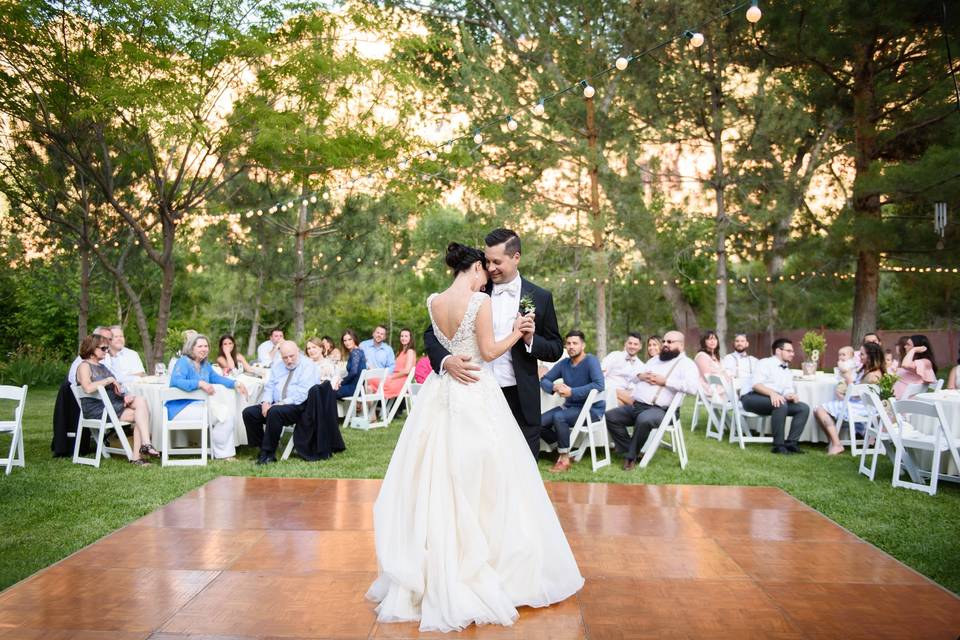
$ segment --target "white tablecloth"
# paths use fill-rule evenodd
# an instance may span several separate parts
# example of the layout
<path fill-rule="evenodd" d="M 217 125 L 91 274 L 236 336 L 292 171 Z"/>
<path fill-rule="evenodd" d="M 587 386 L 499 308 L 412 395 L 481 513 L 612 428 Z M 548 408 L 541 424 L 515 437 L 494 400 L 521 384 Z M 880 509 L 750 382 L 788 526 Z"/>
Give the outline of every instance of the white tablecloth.
<path fill-rule="evenodd" d="M 809 417 L 803 431 L 800 436 L 800 441 L 809 442 L 828 442 L 828 437 L 820 428 L 814 415 L 815 409 L 819 406 L 836 399 L 835 391 L 837 384 L 837 380 L 834 374 L 818 373 L 811 379 L 802 378 L 794 380 L 799 399 L 810 407 Z"/>
<path fill-rule="evenodd" d="M 939 402 L 947 423 L 947 428 L 953 439 L 955 445 L 960 443 L 960 390 L 943 390 L 935 393 L 926 393 L 918 394 L 915 399 L 930 402 Z M 911 425 L 916 429 L 927 434 L 933 434 L 936 427 L 935 421 L 931 418 L 921 417 L 911 417 Z M 949 454 L 945 452 L 941 454 L 944 459 L 941 465 L 941 473 L 953 475 L 958 475 L 958 471 Z M 933 455 L 921 452 L 912 452 L 920 468 L 929 470 Z"/>
<path fill-rule="evenodd" d="M 237 379 L 246 387 L 248 394 L 247 399 L 234 390 L 215 384 L 216 393 L 208 398 L 211 415 L 223 416 L 234 421 L 236 445 L 247 444 L 245 428 L 242 422 L 241 413 L 246 406 L 257 403 L 265 382 L 259 378 L 243 374 Z M 152 442 L 156 448 L 160 449 L 162 445 L 162 425 L 163 419 L 161 397 L 163 390 L 169 387 L 169 377 L 148 376 L 127 384 L 127 391 L 146 400 L 150 416 L 150 425 Z M 173 435 L 185 437 L 183 431 Z M 176 446 L 182 446 L 179 441 Z"/>

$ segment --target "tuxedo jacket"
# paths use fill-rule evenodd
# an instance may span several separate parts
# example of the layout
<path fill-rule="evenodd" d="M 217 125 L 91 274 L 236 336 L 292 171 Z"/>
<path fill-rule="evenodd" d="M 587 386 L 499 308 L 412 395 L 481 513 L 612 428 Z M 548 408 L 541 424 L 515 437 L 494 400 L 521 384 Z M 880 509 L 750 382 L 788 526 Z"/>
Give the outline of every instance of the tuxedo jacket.
<path fill-rule="evenodd" d="M 539 379 L 537 361 L 555 362 L 560 359 L 563 349 L 563 342 L 559 332 L 552 294 L 521 277 L 521 286 L 520 297 L 528 296 L 533 300 L 535 307 L 535 332 L 530 353 L 527 352 L 525 342 L 521 339 L 511 349 L 512 360 L 523 417 L 527 424 L 539 424 L 541 416 Z M 439 374 L 442 360 L 450 354 L 435 337 L 432 323 L 427 327 L 423 337 L 425 348 L 433 369 Z M 492 289 L 488 288 L 485 292 L 489 294 Z"/>

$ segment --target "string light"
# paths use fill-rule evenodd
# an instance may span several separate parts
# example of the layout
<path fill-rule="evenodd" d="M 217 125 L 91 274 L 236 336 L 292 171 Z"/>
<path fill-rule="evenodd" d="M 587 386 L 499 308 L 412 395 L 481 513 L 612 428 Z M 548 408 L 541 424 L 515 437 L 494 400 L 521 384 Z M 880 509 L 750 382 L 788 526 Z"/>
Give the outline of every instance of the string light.
<path fill-rule="evenodd" d="M 545 112 L 545 108 L 544 99 L 542 99 L 534 105 L 532 109 L 533 114 L 537 116 L 543 116 Z"/>
<path fill-rule="evenodd" d="M 595 90 L 593 86 L 588 83 L 587 80 L 582 80 L 581 85 L 583 88 L 583 96 L 588 99 L 592 98 L 595 94 Z"/>
<path fill-rule="evenodd" d="M 506 123 L 508 130 L 512 132 L 517 130 L 518 126 L 517 121 L 508 115 L 507 118 L 507 123 Z"/>
<path fill-rule="evenodd" d="M 479 130 L 476 130 L 476 131 L 473 137 L 473 140 L 475 144 L 480 145 L 483 143 L 483 137 Z"/>
<path fill-rule="evenodd" d="M 615 62 L 615 67 L 620 71 L 624 71 L 627 67 L 629 62 L 627 58 L 623 57 L 618 57 Z"/>
<path fill-rule="evenodd" d="M 758 0 L 752 0 L 751 6 L 746 12 L 746 17 L 747 21 L 753 24 L 757 23 L 762 17 L 762 13 L 758 5 Z"/>
<path fill-rule="evenodd" d="M 698 32 L 693 32 L 688 30 L 684 32 L 684 36 L 688 39 L 690 43 L 694 48 L 698 48 L 703 45 L 705 39 L 702 33 Z"/>

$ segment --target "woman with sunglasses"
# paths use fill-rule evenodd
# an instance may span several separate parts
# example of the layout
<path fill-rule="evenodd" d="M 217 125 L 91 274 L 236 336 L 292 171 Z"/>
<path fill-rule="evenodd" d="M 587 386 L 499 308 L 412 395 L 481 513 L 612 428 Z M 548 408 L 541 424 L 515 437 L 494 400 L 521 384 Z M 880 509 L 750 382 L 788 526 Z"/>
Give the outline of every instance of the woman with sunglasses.
<path fill-rule="evenodd" d="M 159 457 L 159 453 L 151 443 L 148 408 L 143 398 L 132 395 L 122 396 L 120 386 L 113 374 L 102 362 L 108 356 L 109 340 L 99 335 L 92 335 L 85 337 L 80 347 L 80 356 L 82 361 L 77 370 L 77 381 L 86 394 L 97 394 L 100 387 L 104 387 L 115 412 L 121 421 L 133 422 L 134 440 L 131 463 L 140 466 L 149 464 L 142 456 Z M 81 411 L 84 419 L 97 419 L 101 417 L 105 408 L 100 398 L 84 397 L 81 400 Z"/>

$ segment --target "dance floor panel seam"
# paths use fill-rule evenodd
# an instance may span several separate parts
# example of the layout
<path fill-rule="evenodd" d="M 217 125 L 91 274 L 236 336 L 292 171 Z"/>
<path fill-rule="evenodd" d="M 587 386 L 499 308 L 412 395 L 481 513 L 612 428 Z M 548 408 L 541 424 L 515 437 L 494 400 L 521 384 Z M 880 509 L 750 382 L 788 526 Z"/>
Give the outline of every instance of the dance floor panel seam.
<path fill-rule="evenodd" d="M 455 636 L 475 638 L 797 638 L 956 638 L 960 629 L 960 599 L 776 488 L 675 485 L 609 485 L 553 482 L 546 485 L 587 583 L 575 597 L 546 609 L 521 608 L 519 621 L 512 627 L 470 627 Z M 0 640 L 42 638 L 188 640 L 287 640 L 454 637 L 448 634 L 418 634 L 417 624 L 379 624 L 364 594 L 377 572 L 371 511 L 381 481 L 220 477 L 0 593 Z"/>

